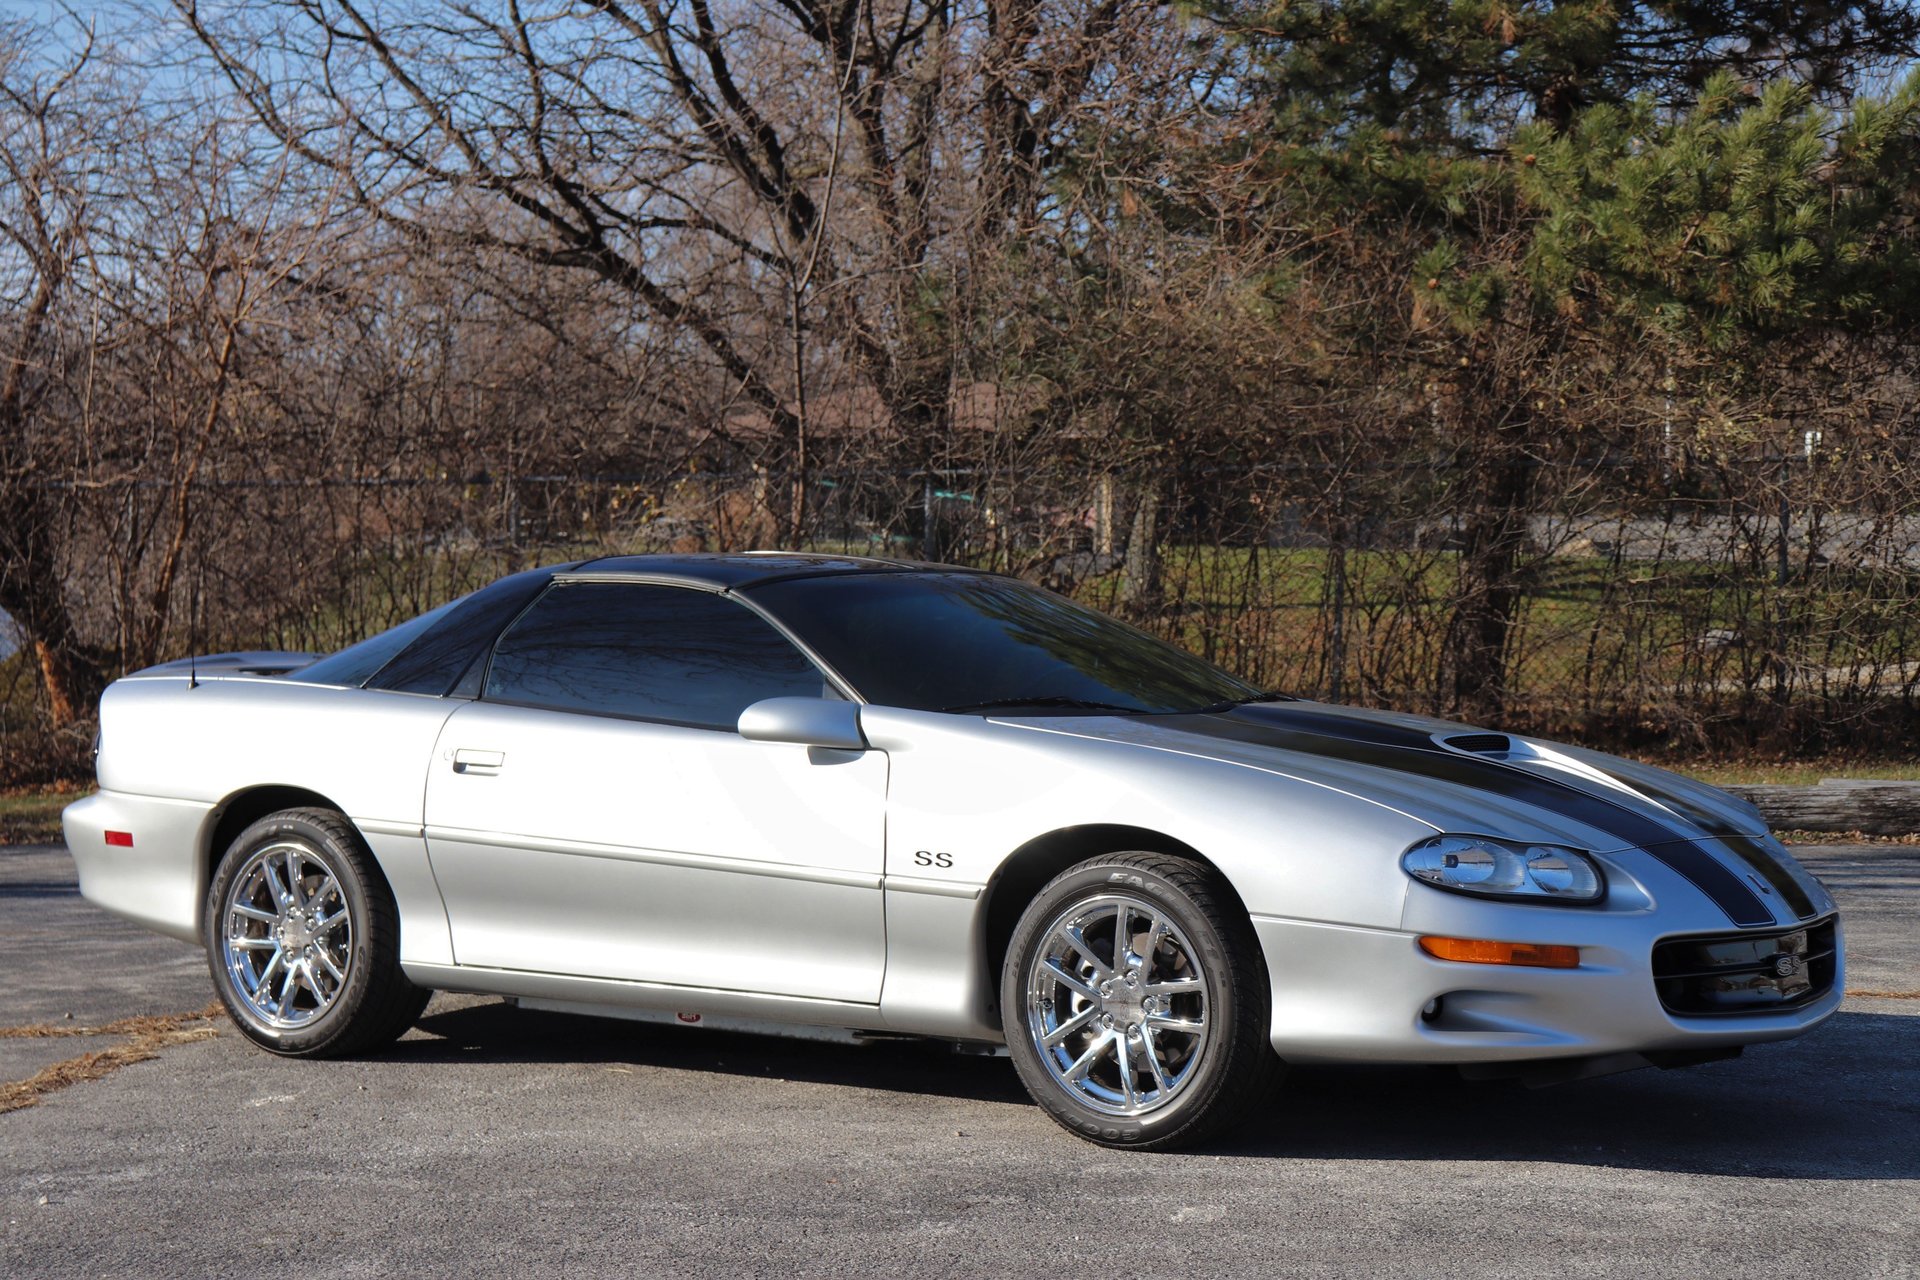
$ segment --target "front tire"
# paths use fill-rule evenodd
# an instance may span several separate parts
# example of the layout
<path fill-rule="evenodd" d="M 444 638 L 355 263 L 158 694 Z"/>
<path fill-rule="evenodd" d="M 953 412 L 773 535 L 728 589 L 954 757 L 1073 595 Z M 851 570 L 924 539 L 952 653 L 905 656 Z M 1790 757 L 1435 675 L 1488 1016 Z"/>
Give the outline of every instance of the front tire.
<path fill-rule="evenodd" d="M 1218 874 L 1193 860 L 1133 852 L 1080 862 L 1050 882 L 1027 908 L 1013 934 L 1002 976 L 1001 1007 L 1009 1053 L 1029 1093 L 1062 1126 L 1100 1145 L 1154 1149 L 1195 1145 L 1218 1133 L 1272 1093 L 1282 1068 L 1268 1041 L 1270 1006 L 1267 978 L 1249 924 Z"/>
<path fill-rule="evenodd" d="M 203 937 L 215 986 L 236 1026 L 254 1042 L 278 1055 L 302 1057 L 344 1056 L 385 1044 L 401 1036 L 419 1015 L 432 993 L 407 981 L 398 964 L 399 921 L 391 895 L 363 839 L 341 814 L 322 809 L 298 808 L 275 813 L 252 824 L 230 845 L 214 874 L 204 915 Z"/>

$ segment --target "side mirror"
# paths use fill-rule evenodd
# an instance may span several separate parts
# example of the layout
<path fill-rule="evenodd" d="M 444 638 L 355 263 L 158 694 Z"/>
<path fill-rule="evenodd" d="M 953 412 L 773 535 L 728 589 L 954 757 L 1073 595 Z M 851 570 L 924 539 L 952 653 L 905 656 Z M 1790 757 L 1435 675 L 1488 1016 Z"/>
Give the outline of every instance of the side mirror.
<path fill-rule="evenodd" d="M 860 727 L 860 709 L 858 704 L 846 701 L 803 697 L 776 697 L 752 704 L 741 713 L 737 726 L 740 735 L 751 740 L 786 743 L 847 750 L 864 750 L 868 746 Z"/>

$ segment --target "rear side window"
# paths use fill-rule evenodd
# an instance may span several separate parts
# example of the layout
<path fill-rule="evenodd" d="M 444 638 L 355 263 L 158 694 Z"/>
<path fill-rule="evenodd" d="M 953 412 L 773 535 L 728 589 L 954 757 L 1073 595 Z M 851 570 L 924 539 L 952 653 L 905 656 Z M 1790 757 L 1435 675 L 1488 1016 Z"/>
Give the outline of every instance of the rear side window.
<path fill-rule="evenodd" d="M 434 627 L 462 602 L 453 601 L 337 652 L 287 676 L 291 681 L 359 688 L 372 675 L 388 664 L 400 652 Z"/>
<path fill-rule="evenodd" d="M 669 722 L 704 728 L 734 728 L 741 711 L 756 701 L 776 696 L 831 696 L 818 669 L 764 619 L 741 604 L 711 592 L 637 583 L 586 582 L 556 584 L 500 638 L 489 668 L 483 696 L 490 701 Z"/>
<path fill-rule="evenodd" d="M 525 571 L 502 579 L 455 602 L 432 628 L 421 634 L 368 681 L 368 688 L 439 696 L 448 694 L 460 679 L 491 646 L 503 628 L 546 586 L 555 570 L 549 568 Z"/>

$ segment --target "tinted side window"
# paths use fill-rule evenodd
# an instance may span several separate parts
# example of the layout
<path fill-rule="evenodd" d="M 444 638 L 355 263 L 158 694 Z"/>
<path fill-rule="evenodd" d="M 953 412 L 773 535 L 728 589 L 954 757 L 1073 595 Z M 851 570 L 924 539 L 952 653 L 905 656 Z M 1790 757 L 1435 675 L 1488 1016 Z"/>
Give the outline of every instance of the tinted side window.
<path fill-rule="evenodd" d="M 556 584 L 499 639 L 483 694 L 490 700 L 731 729 L 746 706 L 771 696 L 821 696 L 825 688 L 821 673 L 766 621 L 739 603 L 705 591 L 637 584 L 593 582 Z"/>
<path fill-rule="evenodd" d="M 459 601 L 453 601 L 337 652 L 287 676 L 292 681 L 349 687 L 359 687 L 409 645 L 415 642 L 458 606 Z"/>
<path fill-rule="evenodd" d="M 432 629 L 421 635 L 380 670 L 368 683 L 369 688 L 440 696 L 448 694 L 474 661 L 489 649 L 500 632 L 546 585 L 554 572 L 553 568 L 526 571 L 506 577 L 458 601 Z"/>

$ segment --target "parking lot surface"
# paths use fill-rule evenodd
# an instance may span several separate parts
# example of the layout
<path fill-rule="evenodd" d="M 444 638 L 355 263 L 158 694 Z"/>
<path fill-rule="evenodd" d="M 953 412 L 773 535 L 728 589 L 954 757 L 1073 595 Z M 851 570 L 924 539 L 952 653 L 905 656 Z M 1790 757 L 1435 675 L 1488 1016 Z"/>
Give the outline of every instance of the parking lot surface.
<path fill-rule="evenodd" d="M 201 953 L 115 921 L 78 898 L 70 860 L 60 848 L 0 848 L 0 1027 L 36 1030 L 0 1036 L 0 1079 L 14 1082 L 81 1055 L 131 1046 L 156 1055 L 46 1093 L 0 1118 L 0 1275 L 1026 1275 L 1123 1277 L 1238 1275 L 1905 1275 L 1920 1269 L 1920 848 L 1842 846 L 1800 851 L 1841 900 L 1852 959 L 1846 1008 L 1814 1035 L 1685 1072 L 1645 1071 L 1536 1092 L 1425 1069 L 1297 1070 L 1248 1130 L 1200 1154 L 1147 1154 L 1099 1150 L 1059 1131 L 1025 1098 L 1009 1063 L 911 1043 L 845 1047 L 532 1013 L 490 999 L 438 997 L 414 1033 L 380 1056 L 344 1062 L 289 1062 L 255 1050 L 222 1020 L 49 1037 L 140 1015 L 194 1014 L 212 999 Z"/>

